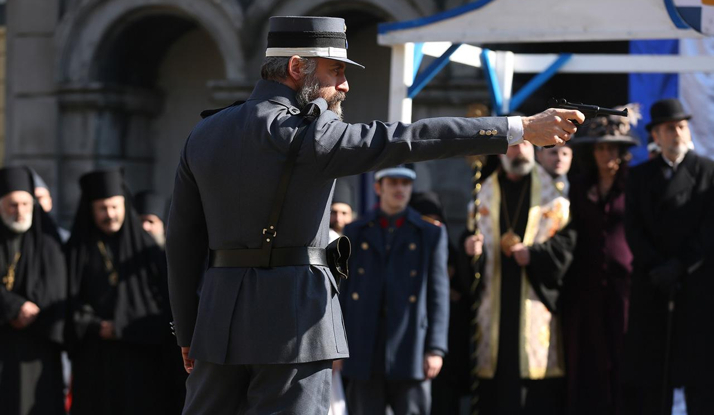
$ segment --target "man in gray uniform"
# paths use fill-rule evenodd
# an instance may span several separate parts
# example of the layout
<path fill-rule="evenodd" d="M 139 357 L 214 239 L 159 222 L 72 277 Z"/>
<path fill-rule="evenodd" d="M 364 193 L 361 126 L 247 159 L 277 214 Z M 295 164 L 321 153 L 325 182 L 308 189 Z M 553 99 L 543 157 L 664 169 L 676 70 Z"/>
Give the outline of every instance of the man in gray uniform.
<path fill-rule="evenodd" d="M 466 119 L 462 118 L 425 119 L 412 124 L 375 122 L 368 124 L 348 124 L 341 121 L 341 103 L 349 89 L 345 76 L 348 60 L 344 19 L 320 17 L 272 17 L 261 79 L 246 103 L 207 113 L 188 138 L 177 171 L 167 235 L 170 292 L 176 334 L 189 376 L 184 414 L 288 413 L 299 414 L 326 414 L 330 398 L 331 360 L 349 357 L 338 297 L 338 285 L 327 261 L 330 204 L 335 178 L 415 161 L 474 154 L 505 153 L 507 146 L 527 139 L 537 145 L 563 144 L 576 129 L 568 119 L 585 120 L 579 111 L 552 109 L 532 117 Z M 293 166 L 289 148 L 298 149 Z"/>

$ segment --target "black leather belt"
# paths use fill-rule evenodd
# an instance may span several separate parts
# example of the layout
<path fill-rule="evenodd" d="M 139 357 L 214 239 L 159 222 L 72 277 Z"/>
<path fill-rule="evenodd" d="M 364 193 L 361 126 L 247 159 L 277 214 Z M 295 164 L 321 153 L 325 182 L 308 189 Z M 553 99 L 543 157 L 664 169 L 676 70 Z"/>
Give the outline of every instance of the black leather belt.
<path fill-rule="evenodd" d="M 269 267 L 278 267 L 304 265 L 317 265 L 328 266 L 326 250 L 322 248 L 310 247 L 290 247 L 286 248 L 272 248 L 270 255 L 270 263 Z M 231 249 L 229 250 L 211 250 L 209 258 L 209 267 L 216 267 L 258 268 L 264 266 L 261 262 L 261 253 L 264 254 L 262 249 Z"/>

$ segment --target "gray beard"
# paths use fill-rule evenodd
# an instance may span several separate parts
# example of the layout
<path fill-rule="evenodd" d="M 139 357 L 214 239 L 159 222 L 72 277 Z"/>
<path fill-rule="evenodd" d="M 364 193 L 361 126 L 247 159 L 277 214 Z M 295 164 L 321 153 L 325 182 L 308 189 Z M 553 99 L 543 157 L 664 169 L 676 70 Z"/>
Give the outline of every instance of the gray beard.
<path fill-rule="evenodd" d="M 27 232 L 30 228 L 32 224 L 32 213 L 30 213 L 24 221 L 16 221 L 13 216 L 7 215 L 3 212 L 0 212 L 0 216 L 5 226 L 13 232 L 17 234 L 21 234 Z"/>
<path fill-rule="evenodd" d="M 535 160 L 529 160 L 515 165 L 508 159 L 506 155 L 500 155 L 501 163 L 503 168 L 506 173 L 518 176 L 525 176 L 531 173 L 535 165 Z"/>
<path fill-rule="evenodd" d="M 322 86 L 314 73 L 305 74 L 305 78 L 303 84 L 296 93 L 296 99 L 301 110 L 304 110 L 308 104 L 318 98 L 322 98 L 321 91 Z M 328 105 L 328 109 L 336 114 L 341 122 L 343 119 L 343 114 L 341 106 L 341 102 L 346 99 L 346 93 L 337 91 L 330 99 L 325 98 Z"/>

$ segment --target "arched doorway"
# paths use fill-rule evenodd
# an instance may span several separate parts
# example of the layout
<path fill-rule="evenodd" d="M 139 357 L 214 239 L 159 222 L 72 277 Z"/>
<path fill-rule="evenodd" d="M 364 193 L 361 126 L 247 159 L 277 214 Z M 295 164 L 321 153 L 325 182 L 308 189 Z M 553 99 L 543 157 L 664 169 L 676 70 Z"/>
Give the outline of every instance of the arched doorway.
<path fill-rule="evenodd" d="M 119 165 L 124 166 L 127 181 L 133 191 L 151 189 L 168 198 L 172 192 L 174 175 L 180 152 L 191 129 L 200 119 L 200 110 L 223 104 L 213 99 L 211 81 L 227 79 L 228 66 L 213 33 L 209 33 L 196 17 L 179 10 L 167 8 L 140 8 L 123 14 L 107 25 L 95 47 L 87 64 L 85 79 L 66 82 L 60 93 L 60 122 L 62 159 L 58 170 L 63 184 L 60 203 L 62 219 L 68 220 L 80 193 L 75 181 L 84 172 L 97 168 Z"/>

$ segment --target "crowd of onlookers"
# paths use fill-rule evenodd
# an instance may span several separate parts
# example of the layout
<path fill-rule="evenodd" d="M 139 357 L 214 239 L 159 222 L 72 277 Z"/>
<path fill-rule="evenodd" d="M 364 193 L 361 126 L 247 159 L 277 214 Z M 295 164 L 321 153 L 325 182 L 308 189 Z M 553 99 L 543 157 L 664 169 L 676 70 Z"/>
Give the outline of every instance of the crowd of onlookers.
<path fill-rule="evenodd" d="M 630 126 L 639 119 L 633 106 L 629 118 L 599 117 L 587 121 L 567 146 L 536 150 L 528 141 L 509 147 L 506 155 L 481 158 L 469 213 L 471 228 L 458 237 L 449 238 L 441 202 L 434 192 L 411 194 L 416 172 L 409 164 L 376 171 L 374 188 L 380 200 L 375 209 L 356 218 L 352 193 L 344 181 L 337 182 L 331 209 L 331 239 L 347 235 L 351 241 L 350 277 L 338 288 L 351 357 L 334 363 L 332 413 L 377 414 L 390 407 L 394 414 L 459 414 L 477 410 L 482 414 L 606 414 L 711 413 L 709 353 L 714 341 L 711 322 L 714 286 L 707 257 L 712 226 L 714 163 L 692 151 L 687 115 L 677 100 L 661 100 L 650 109 L 651 160 L 631 168 L 628 148 L 639 143 Z M 171 333 L 164 243 L 166 202 L 150 192 L 130 195 L 120 169 L 90 172 L 80 178 L 81 198 L 71 230 L 59 228 L 50 215 L 53 200 L 43 179 L 26 167 L 0 168 L 0 269 L 3 275 L 0 287 L 0 413 L 14 414 L 71 414 L 180 413 L 185 393 L 181 354 Z"/>
<path fill-rule="evenodd" d="M 633 128 L 641 118 L 638 105 L 629 106 L 629 117 L 599 117 L 587 121 L 567 146 L 537 149 L 527 143 L 511 146 L 506 155 L 481 158 L 468 219 L 475 225 L 452 244 L 446 236 L 443 210 L 435 192 L 410 195 L 415 174 L 407 165 L 377 172 L 375 190 L 380 198 L 379 207 L 349 224 L 352 211 L 343 183 L 338 182 L 332 209 L 332 229 L 352 239 L 351 278 L 342 286 L 340 296 L 350 343 L 351 358 L 336 364 L 332 413 L 382 413 L 387 405 L 397 414 L 421 413 L 542 414 L 710 414 L 707 348 L 712 346 L 710 267 L 706 259 L 712 220 L 714 163 L 693 150 L 687 114 L 678 100 L 657 101 L 650 110 L 651 122 L 647 125 L 650 160 L 631 168 L 629 148 L 641 143 Z"/>

